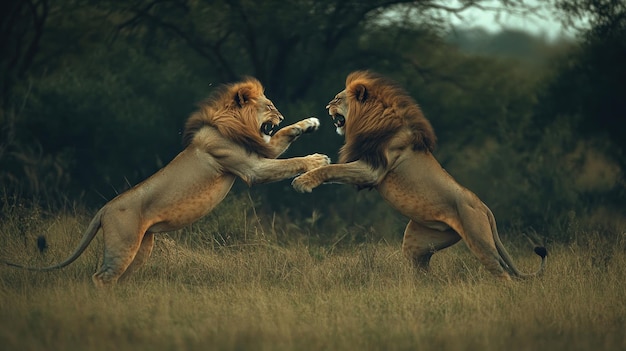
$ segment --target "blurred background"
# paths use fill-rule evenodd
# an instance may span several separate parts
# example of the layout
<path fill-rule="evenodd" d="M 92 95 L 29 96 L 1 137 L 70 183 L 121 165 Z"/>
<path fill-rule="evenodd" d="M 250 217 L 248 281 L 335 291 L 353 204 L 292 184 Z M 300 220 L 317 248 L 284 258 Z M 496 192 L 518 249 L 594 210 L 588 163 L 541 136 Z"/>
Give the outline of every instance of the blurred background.
<path fill-rule="evenodd" d="M 324 107 L 343 86 L 347 73 L 357 69 L 371 69 L 395 79 L 414 97 L 434 127 L 440 141 L 435 156 L 459 182 L 476 193 L 493 211 L 501 229 L 536 233 L 551 240 L 570 241 L 576 227 L 614 236 L 623 227 L 626 198 L 626 4 L 620 0 L 563 0 L 539 1 L 424 0 L 412 1 L 300 0 L 280 1 L 216 0 L 8 0 L 0 4 L 0 183 L 4 206 L 37 206 L 50 213 L 70 206 L 94 210 L 167 164 L 181 149 L 181 132 L 187 117 L 215 87 L 251 74 L 265 85 L 267 95 L 286 117 L 285 125 L 313 115 L 322 121 L 321 130 L 296 142 L 284 157 L 326 152 L 334 161 L 344 138 L 337 135 Z M 359 191 L 346 185 L 324 185 L 311 194 L 297 194 L 286 181 L 249 188 L 239 181 L 226 201 L 252 203 L 257 215 L 288 230 L 290 226 L 325 238 L 344 235 L 400 239 L 407 221 L 388 207 L 375 191 Z"/>

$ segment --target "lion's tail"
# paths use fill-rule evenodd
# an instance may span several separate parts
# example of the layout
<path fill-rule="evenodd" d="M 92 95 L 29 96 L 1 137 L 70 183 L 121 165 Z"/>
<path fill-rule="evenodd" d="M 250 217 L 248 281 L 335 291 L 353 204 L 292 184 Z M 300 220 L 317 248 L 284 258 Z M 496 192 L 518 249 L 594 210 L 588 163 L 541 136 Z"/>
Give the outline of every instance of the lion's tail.
<path fill-rule="evenodd" d="M 66 259 L 58 264 L 46 267 L 29 267 L 14 263 L 3 261 L 2 262 L 9 266 L 34 271 L 48 271 L 62 268 L 72 263 L 84 252 L 96 235 L 101 225 L 101 219 L 104 209 L 101 209 L 92 219 L 81 240 L 74 252 Z"/>
<path fill-rule="evenodd" d="M 488 216 L 497 250 L 506 265 L 508 269 L 509 273 L 519 278 L 525 278 L 536 277 L 542 275 L 546 266 L 547 256 L 547 250 L 545 247 L 536 245 L 534 248 L 534 252 L 541 257 L 541 261 L 539 269 L 535 272 L 530 274 L 521 272 L 515 265 L 510 255 L 501 241 L 497 229 L 495 219 L 491 211 L 488 209 Z"/>

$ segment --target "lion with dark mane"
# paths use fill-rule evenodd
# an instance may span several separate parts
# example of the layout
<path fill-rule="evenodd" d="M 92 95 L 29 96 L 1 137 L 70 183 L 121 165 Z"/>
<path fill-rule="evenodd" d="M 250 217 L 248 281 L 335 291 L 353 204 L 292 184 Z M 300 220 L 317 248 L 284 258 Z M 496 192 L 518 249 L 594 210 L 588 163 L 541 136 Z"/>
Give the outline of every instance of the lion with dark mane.
<path fill-rule="evenodd" d="M 387 202 L 410 220 L 405 230 L 402 247 L 403 253 L 417 269 L 427 269 L 433 254 L 454 244 L 463 239 L 473 253 L 492 274 L 505 280 L 510 280 L 512 275 L 519 278 L 539 275 L 543 272 L 548 251 L 543 247 L 535 247 L 535 252 L 542 258 L 539 270 L 531 275 L 519 271 L 499 238 L 494 217 L 489 208 L 473 193 L 456 182 L 440 165 L 432 153 L 436 144 L 436 138 L 433 128 L 412 98 L 394 82 L 377 74 L 367 71 L 356 71 L 347 76 L 346 89 L 342 91 L 326 106 L 339 134 L 345 136 L 345 143 L 340 152 L 340 163 L 314 169 L 294 179 L 293 187 L 300 192 L 309 192 L 323 183 L 345 183 L 355 185 L 359 188 L 375 188 Z"/>
<path fill-rule="evenodd" d="M 102 227 L 104 242 L 104 255 L 101 267 L 93 276 L 94 283 L 98 286 L 112 285 L 145 263 L 152 251 L 155 233 L 177 230 L 197 220 L 207 214 L 225 198 L 237 177 L 242 179 L 249 185 L 271 182 L 293 177 L 299 174 L 330 163 L 329 157 L 317 154 L 287 159 L 275 159 L 287 149 L 290 144 L 302 134 L 318 129 L 319 121 L 315 118 L 308 118 L 276 131 L 283 117 L 264 93 L 262 85 L 255 78 L 248 78 L 240 82 L 227 85 L 215 92 L 212 97 L 200 104 L 199 108 L 187 121 L 183 137 L 185 149 L 162 169 L 141 183 L 116 197 L 99 210 L 89 225 L 76 249 L 65 261 L 50 267 L 26 267 L 8 262 L 4 262 L 11 266 L 35 270 L 50 270 L 64 267 L 76 260 L 84 251 Z"/>

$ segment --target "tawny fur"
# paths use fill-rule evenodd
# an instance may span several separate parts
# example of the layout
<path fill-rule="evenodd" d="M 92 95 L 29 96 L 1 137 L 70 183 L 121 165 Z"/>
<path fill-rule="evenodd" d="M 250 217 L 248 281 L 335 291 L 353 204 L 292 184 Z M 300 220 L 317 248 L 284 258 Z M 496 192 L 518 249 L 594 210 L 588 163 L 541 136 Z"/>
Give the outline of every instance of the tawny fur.
<path fill-rule="evenodd" d="M 110 201 L 95 215 L 76 249 L 65 261 L 50 267 L 26 267 L 4 261 L 7 265 L 34 270 L 49 270 L 61 268 L 71 263 L 81 255 L 101 228 L 103 233 L 104 251 L 102 266 L 93 276 L 94 283 L 98 286 L 112 285 L 144 264 L 150 255 L 154 244 L 154 234 L 179 229 L 206 215 L 225 198 L 237 177 L 242 179 L 249 185 L 276 181 L 292 177 L 312 169 L 329 164 L 328 156 L 316 154 L 288 159 L 275 159 L 300 135 L 318 129 L 319 121 L 315 118 L 308 118 L 280 130 L 272 137 L 263 133 L 265 123 L 276 127 L 284 118 L 264 94 L 262 85 L 253 77 L 240 82 L 225 86 L 200 105 L 199 110 L 192 115 L 187 122 L 184 137 L 185 149 L 167 165 L 149 178 Z"/>
<path fill-rule="evenodd" d="M 345 144 L 340 151 L 340 163 L 326 166 L 312 170 L 296 178 L 292 183 L 295 189 L 301 192 L 309 192 L 323 183 L 343 183 L 355 185 L 359 188 L 369 187 L 377 189 L 383 198 L 401 213 L 410 219 L 405 231 L 402 248 L 404 254 L 416 268 L 427 269 L 431 258 L 434 253 L 450 246 L 463 239 L 469 248 L 493 275 L 509 281 L 512 275 L 521 278 L 540 274 L 544 270 L 547 252 L 542 246 L 534 250 L 542 259 L 539 270 L 533 274 L 524 274 L 518 270 L 500 240 L 492 212 L 474 193 L 460 185 L 442 168 L 432 153 L 436 143 L 436 138 L 432 127 L 417 105 L 404 90 L 388 79 L 367 71 L 357 71 L 347 77 L 345 90 L 337 94 L 327 107 L 337 127 L 337 133 L 345 135 Z"/>

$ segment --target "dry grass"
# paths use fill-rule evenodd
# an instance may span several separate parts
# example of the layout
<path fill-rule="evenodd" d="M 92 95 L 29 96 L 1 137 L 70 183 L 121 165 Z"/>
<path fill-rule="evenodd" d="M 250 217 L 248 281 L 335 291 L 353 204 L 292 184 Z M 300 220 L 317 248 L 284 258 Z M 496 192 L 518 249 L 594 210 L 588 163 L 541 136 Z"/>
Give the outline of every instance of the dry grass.
<path fill-rule="evenodd" d="M 101 248 L 99 238 L 75 264 L 60 271 L 41 273 L 23 271 L 5 267 L 0 267 L 0 344 L 4 350 L 181 350 L 187 349 L 224 350 L 613 350 L 626 349 L 626 300 L 624 294 L 626 275 L 626 238 L 622 235 L 612 239 L 591 236 L 575 244 L 552 246 L 547 274 L 542 278 L 506 284 L 493 280 L 462 244 L 434 256 L 432 270 L 427 276 L 413 272 L 400 254 L 398 242 L 354 245 L 336 249 L 297 242 L 279 245 L 270 240 L 252 239 L 240 245 L 208 247 L 186 244 L 184 238 L 161 236 L 147 266 L 128 281 L 111 290 L 99 291 L 92 287 L 90 276 L 96 268 Z M 50 251 L 42 256 L 31 243 L 32 237 L 19 234 L 18 221 L 4 221 L 0 226 L 0 257 L 40 265 L 58 261 L 73 248 L 87 219 L 71 215 L 56 215 L 50 219 L 32 218 L 30 228 L 41 227 L 48 234 Z M 538 260 L 527 246 L 516 248 L 505 240 L 522 268 L 527 272 L 536 269 Z"/>

